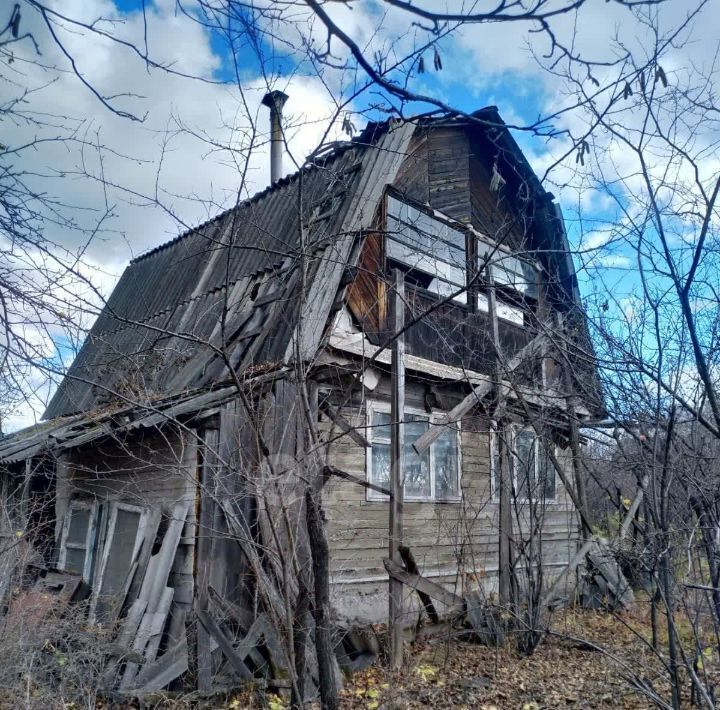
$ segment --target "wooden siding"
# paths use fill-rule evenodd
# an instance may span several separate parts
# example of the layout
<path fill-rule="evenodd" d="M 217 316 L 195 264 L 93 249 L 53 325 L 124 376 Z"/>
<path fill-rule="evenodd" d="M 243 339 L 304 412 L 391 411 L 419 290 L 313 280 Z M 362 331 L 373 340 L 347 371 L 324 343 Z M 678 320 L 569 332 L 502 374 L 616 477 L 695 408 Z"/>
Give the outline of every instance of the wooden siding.
<path fill-rule="evenodd" d="M 429 204 L 428 153 L 428 137 L 427 132 L 418 130 L 411 141 L 405 158 L 401 165 L 393 185 L 408 197 L 422 204 Z"/>
<path fill-rule="evenodd" d="M 430 206 L 459 221 L 469 223 L 471 219 L 469 162 L 469 145 L 467 135 L 456 128 L 447 127 L 432 130 L 428 137 L 428 178 Z"/>
<path fill-rule="evenodd" d="M 496 586 L 499 509 L 491 494 L 489 447 L 489 422 L 483 416 L 471 416 L 461 422 L 461 473 L 462 501 L 458 503 L 405 502 L 404 511 L 405 542 L 411 549 L 423 573 L 436 578 L 450 588 L 472 588 L 476 581 L 489 591 Z M 388 551 L 388 502 L 368 501 L 365 489 L 348 481 L 334 478 L 325 485 L 324 499 L 333 583 L 347 589 L 347 594 L 357 595 L 364 585 L 381 590 L 386 576 L 382 561 Z M 558 478 L 556 502 L 546 504 L 542 528 L 543 559 L 549 577 L 572 557 L 576 550 L 577 522 L 572 505 Z M 366 479 L 366 450 L 348 437 L 341 437 L 330 446 L 330 463 L 362 479 Z M 367 399 L 361 398 L 338 407 L 344 417 L 358 428 L 365 425 Z M 406 394 L 406 407 L 424 408 L 427 387 L 417 382 L 408 382 Z M 372 396 L 374 400 L 389 402 L 389 379 L 385 375 Z M 337 433 L 329 420 L 323 419 L 320 428 L 326 436 Z M 448 407 L 460 399 L 460 389 L 455 393 L 444 394 Z M 568 453 L 558 448 L 558 456 L 569 468 Z M 364 615 L 373 615 L 365 608 Z"/>
<path fill-rule="evenodd" d="M 364 241 L 359 258 L 357 275 L 348 289 L 347 296 L 347 302 L 351 311 L 369 337 L 373 338 L 381 329 L 384 325 L 386 314 L 385 282 L 380 277 L 383 267 L 383 236 L 378 233 L 367 235 Z"/>
<path fill-rule="evenodd" d="M 472 140 L 470 144 L 469 167 L 470 181 L 469 195 L 471 206 L 471 221 L 474 227 L 494 240 L 516 250 L 525 251 L 530 247 L 531 226 L 524 211 L 528 208 L 513 199 L 512 187 L 507 185 L 495 193 L 490 190 L 494 157 L 490 152 L 491 148 Z"/>

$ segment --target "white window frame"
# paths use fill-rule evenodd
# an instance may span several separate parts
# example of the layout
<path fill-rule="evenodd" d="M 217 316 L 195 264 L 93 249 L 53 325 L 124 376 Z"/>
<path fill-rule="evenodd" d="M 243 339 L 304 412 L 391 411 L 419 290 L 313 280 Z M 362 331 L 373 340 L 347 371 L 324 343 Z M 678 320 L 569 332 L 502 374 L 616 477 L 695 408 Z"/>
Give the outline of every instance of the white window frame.
<path fill-rule="evenodd" d="M 465 230 L 462 225 L 452 225 L 449 220 L 440 218 L 436 213 L 431 213 L 412 204 L 401 196 L 388 192 L 385 196 L 385 204 L 386 218 L 385 253 L 387 257 L 424 274 L 432 279 L 427 290 L 441 297 L 445 297 L 460 290 L 453 300 L 467 305 L 467 270 L 466 266 L 467 250 Z M 409 243 L 405 235 L 391 232 L 387 221 L 391 217 L 419 234 L 432 237 L 436 242 L 444 244 L 451 250 L 462 252 L 462 259 L 457 263 L 445 259 L 437 253 L 430 253 L 416 244 Z M 410 211 L 416 212 L 427 220 L 461 236 L 464 244 L 460 247 L 439 230 L 437 234 L 431 234 L 402 216 L 391 215 L 391 199 Z M 457 282 L 450 280 L 454 274 Z"/>
<path fill-rule="evenodd" d="M 103 545 L 100 554 L 100 563 L 97 567 L 94 577 L 93 590 L 89 615 L 89 622 L 94 623 L 97 609 L 97 605 L 108 561 L 119 509 L 129 512 L 139 513 L 140 517 L 131 557 L 132 562 L 130 568 L 131 572 L 128 576 L 124 589 L 126 593 L 132 579 L 137 557 L 145 538 L 148 516 L 148 511 L 144 507 L 116 501 L 111 501 L 109 516 L 105 532 Z"/>
<path fill-rule="evenodd" d="M 518 489 L 517 468 L 519 461 L 515 446 L 515 440 L 519 431 L 529 431 L 533 434 L 535 443 L 535 460 L 534 483 L 537 488 L 538 482 L 540 454 L 538 447 L 542 444 L 542 437 L 538 435 L 533 427 L 528 425 L 514 425 L 509 428 L 511 444 L 513 487 L 516 492 Z M 490 477 L 491 497 L 493 501 L 498 502 L 499 498 L 496 482 L 498 473 L 497 468 L 497 439 L 498 435 L 496 427 L 491 425 L 489 433 L 490 468 Z M 549 459 L 548 464 L 554 478 L 554 498 L 518 498 L 514 499 L 519 503 L 543 502 L 550 504 L 557 503 L 558 483 L 557 472 L 553 463 Z M 552 442 L 552 450 L 556 455 L 556 445 Z"/>
<path fill-rule="evenodd" d="M 58 568 L 64 571 L 67 558 L 67 551 L 68 545 L 73 549 L 85 549 L 85 554 L 82 575 L 84 580 L 89 584 L 91 583 L 92 567 L 94 559 L 94 549 L 97 532 L 98 510 L 97 502 L 93 500 L 74 500 L 70 502 L 64 518 L 61 541 L 58 558 Z M 73 510 L 86 510 L 90 512 L 84 547 L 76 543 L 68 543 L 67 538 L 69 534 Z"/>
<path fill-rule="evenodd" d="M 419 502 L 441 504 L 456 504 L 462 502 L 462 454 L 460 421 L 452 425 L 456 428 L 457 446 L 457 496 L 442 498 L 436 498 L 435 444 L 431 444 L 429 453 L 430 461 L 429 465 L 430 481 L 430 496 L 404 496 L 404 502 Z M 390 414 L 391 408 L 389 403 L 377 401 L 369 401 L 366 407 L 366 438 L 370 445 L 366 450 L 366 474 L 368 482 L 373 482 L 372 470 L 373 416 L 375 412 Z M 423 409 L 411 407 L 405 407 L 404 414 L 426 417 L 431 426 L 436 424 L 444 412 L 434 410 L 429 413 Z M 366 500 L 373 502 L 389 502 L 389 497 L 372 489 L 367 489 Z"/>

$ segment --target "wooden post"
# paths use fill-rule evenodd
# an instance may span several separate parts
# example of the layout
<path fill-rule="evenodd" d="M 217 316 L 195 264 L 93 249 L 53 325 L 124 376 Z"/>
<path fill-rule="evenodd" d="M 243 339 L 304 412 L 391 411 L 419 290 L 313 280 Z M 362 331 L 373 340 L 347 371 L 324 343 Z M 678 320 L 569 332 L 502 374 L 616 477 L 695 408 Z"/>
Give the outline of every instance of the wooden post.
<path fill-rule="evenodd" d="M 389 558 L 398 565 L 403 564 L 399 548 L 403 541 L 404 464 L 404 409 L 405 387 L 404 356 L 404 334 L 405 290 L 404 273 L 397 269 L 394 274 L 395 285 L 391 311 L 391 328 L 395 338 L 392 345 L 391 376 L 392 382 L 390 468 L 392 497 L 390 501 L 389 522 Z M 403 584 L 398 580 L 390 575 L 389 580 L 389 605 L 390 659 L 392 668 L 399 669 L 403 661 L 403 631 L 402 627 L 403 605 Z"/>
<path fill-rule="evenodd" d="M 217 494 L 217 473 L 219 442 L 219 433 L 217 429 L 210 429 L 204 432 L 202 465 L 198 473 L 198 480 L 196 508 L 197 521 L 196 532 L 195 571 L 195 593 L 197 609 L 206 611 L 208 604 L 208 590 L 211 573 L 214 524 L 216 503 L 214 499 Z M 196 624 L 195 651 L 193 662 L 197 675 L 198 690 L 204 692 L 211 691 L 212 684 L 211 640 L 207 629 L 201 624 Z"/>
<path fill-rule="evenodd" d="M 504 375 L 501 359 L 502 356 L 498 324 L 496 292 L 492 265 L 487 265 L 486 270 L 489 284 L 488 297 L 488 309 L 491 322 L 491 328 L 495 365 L 494 369 L 495 395 L 490 415 L 496 426 L 496 443 L 499 489 L 498 596 L 501 605 L 509 605 L 511 598 L 511 547 L 512 525 L 511 494 L 511 464 L 508 446 L 505 437 L 505 428 L 502 424 L 502 416 L 503 404 L 500 400 Z"/>
<path fill-rule="evenodd" d="M 579 399 L 575 390 L 571 369 L 572 356 L 567 345 L 568 333 L 564 330 L 560 314 L 556 314 L 556 321 L 558 336 L 561 340 L 565 356 L 562 365 L 562 371 L 566 392 L 566 408 L 570 430 L 570 446 L 573 459 L 573 469 L 575 490 L 577 499 L 580 504 L 580 532 L 583 539 L 588 541 L 592 536 L 592 530 L 589 526 L 587 498 L 581 460 L 580 439 L 577 415 L 577 406 Z"/>

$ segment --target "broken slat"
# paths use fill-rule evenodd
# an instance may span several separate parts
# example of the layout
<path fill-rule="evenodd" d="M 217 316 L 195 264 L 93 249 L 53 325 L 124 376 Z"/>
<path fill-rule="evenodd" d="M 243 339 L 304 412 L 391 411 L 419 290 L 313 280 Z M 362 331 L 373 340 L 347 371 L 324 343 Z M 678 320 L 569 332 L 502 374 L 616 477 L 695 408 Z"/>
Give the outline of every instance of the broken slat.
<path fill-rule="evenodd" d="M 241 628 L 248 634 L 253 625 L 257 624 L 264 636 L 266 628 L 264 624 L 266 620 L 266 615 L 262 614 L 254 621 L 253 614 L 249 611 L 220 596 L 218 592 L 211 586 L 208 587 L 210 601 L 222 614 L 238 623 Z M 262 655 L 256 648 L 252 648 L 248 653 L 254 664 L 259 667 L 267 664 Z"/>
<path fill-rule="evenodd" d="M 235 651 L 244 662 L 246 658 L 252 654 L 259 642 L 263 634 L 265 626 L 263 620 L 259 618 L 250 628 L 244 638 L 234 646 Z"/>
<path fill-rule="evenodd" d="M 144 654 L 147 660 L 154 660 L 160 640 L 153 638 L 161 634 L 173 597 L 173 589 L 166 586 L 174 560 L 188 513 L 190 504 L 186 501 L 173 506 L 170 521 L 159 551 L 150 557 L 138 598 L 147 604 L 132 645 L 133 650 Z M 121 690 L 130 686 L 138 670 L 138 665 L 132 662 L 127 664 L 120 685 Z M 160 624 L 160 631 L 155 631 Z M 152 643 L 145 649 L 151 639 Z"/>
<path fill-rule="evenodd" d="M 143 620 L 143 624 L 146 624 L 147 638 L 147 642 L 145 648 L 145 654 L 146 660 L 151 661 L 156 657 L 165 624 L 167 620 L 174 595 L 174 589 L 170 587 L 166 587 L 163 591 L 160 602 L 155 612 L 146 614 Z M 142 634 L 139 630 L 138 637 Z M 141 632 L 143 627 L 141 624 Z"/>
<path fill-rule="evenodd" d="M 409 547 L 402 545 L 398 548 L 406 570 L 410 573 L 420 576 L 420 571 Z M 427 613 L 430 620 L 433 624 L 439 623 L 439 617 L 430 597 L 426 592 L 416 589 L 416 591 Z"/>
<path fill-rule="evenodd" d="M 148 514 L 145 525 L 144 540 L 137 558 L 137 570 L 133 577 L 127 593 L 127 598 L 131 600 L 137 599 L 144 580 L 145 575 L 152 552 L 153 547 L 161 521 L 161 512 L 159 508 L 153 508 Z"/>
<path fill-rule="evenodd" d="M 270 655 L 271 661 L 276 672 L 282 669 L 286 671 L 288 665 L 285 648 L 281 643 L 276 627 L 272 623 L 265 612 L 258 617 L 257 622 L 263 625 L 262 632 L 266 648 Z"/>
<path fill-rule="evenodd" d="M 216 590 L 212 585 L 208 586 L 209 598 L 225 615 L 235 620 L 246 631 L 251 627 L 254 621 L 252 612 L 229 600 L 224 598 Z"/>
<path fill-rule="evenodd" d="M 115 642 L 121 647 L 127 647 L 135 637 L 147 605 L 147 601 L 142 599 L 137 599 L 132 604 L 125 618 L 122 629 Z"/>
<path fill-rule="evenodd" d="M 482 399 L 492 391 L 494 384 L 491 379 L 478 385 L 457 405 L 448 413 L 438 418 L 430 428 L 413 442 L 413 447 L 419 455 L 429 448 L 434 441 L 441 436 L 446 425 L 457 422 L 467 413 Z M 507 364 L 505 371 L 509 374 L 515 370 L 528 358 L 542 351 L 548 340 L 548 335 L 544 333 L 537 336 L 520 350 Z"/>
<path fill-rule="evenodd" d="M 131 649 L 138 653 L 142 653 L 146 661 L 154 661 L 172 600 L 174 589 L 166 587 L 154 611 L 148 611 L 144 614 Z M 134 684 L 134 679 L 138 671 L 138 664 L 129 660 L 126 666 L 122 679 L 119 685 L 119 690 L 124 690 Z"/>
<path fill-rule="evenodd" d="M 392 498 L 392 492 L 384 487 L 372 483 L 361 478 L 330 465 L 326 465 L 324 468 L 324 476 L 326 480 L 332 475 L 351 482 L 362 487 L 376 491 L 391 498 Z"/>
<path fill-rule="evenodd" d="M 145 665 L 135 679 L 134 688 L 143 693 L 158 691 L 164 688 L 170 683 L 188 670 L 188 652 L 187 639 L 183 636 L 176 645 L 169 649 L 159 658 L 153 662 Z"/>
<path fill-rule="evenodd" d="M 639 488 L 631 504 L 626 513 L 620 528 L 618 538 L 621 542 L 625 538 L 632 522 L 643 500 L 644 493 L 649 483 L 649 474 L 645 474 L 642 480 L 641 480 Z"/>
<path fill-rule="evenodd" d="M 361 434 L 357 427 L 353 427 L 351 423 L 336 410 L 327 402 L 323 401 L 319 405 L 320 410 L 325 414 L 340 428 L 343 433 L 348 435 L 355 443 L 364 448 L 370 448 L 371 445 L 367 438 Z"/>
<path fill-rule="evenodd" d="M 454 593 L 447 590 L 441 586 L 418 574 L 413 574 L 405 570 L 399 565 L 386 557 L 383 561 L 385 568 L 392 577 L 415 590 L 420 590 L 430 597 L 439 601 L 456 613 L 463 613 L 465 607 L 464 600 Z"/>
<path fill-rule="evenodd" d="M 253 680 L 254 676 L 245 664 L 243 658 L 235 650 L 232 644 L 217 623 L 207 611 L 200 609 L 196 609 L 197 616 L 203 626 L 210 636 L 215 640 L 235 671 L 242 680 Z"/>

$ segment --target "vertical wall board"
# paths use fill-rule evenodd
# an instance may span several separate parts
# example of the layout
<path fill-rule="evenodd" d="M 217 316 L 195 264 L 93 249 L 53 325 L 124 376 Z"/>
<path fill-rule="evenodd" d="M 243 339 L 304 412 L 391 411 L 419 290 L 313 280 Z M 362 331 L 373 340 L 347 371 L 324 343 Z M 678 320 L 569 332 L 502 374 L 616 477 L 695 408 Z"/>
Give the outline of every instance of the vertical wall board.
<path fill-rule="evenodd" d="M 202 433 L 203 444 L 202 451 L 202 464 L 199 471 L 199 506 L 197 532 L 195 574 L 196 595 L 201 608 L 206 608 L 207 600 L 207 593 L 212 565 L 212 537 L 214 533 L 214 527 L 216 484 L 216 470 L 217 466 L 219 434 L 217 429 L 208 429 Z"/>
<path fill-rule="evenodd" d="M 208 588 L 212 571 L 223 576 L 222 563 L 215 564 L 212 556 L 213 536 L 219 533 L 215 528 L 217 476 L 219 441 L 219 430 L 209 429 L 202 433 L 203 444 L 202 449 L 202 464 L 199 471 L 199 502 L 195 567 L 195 594 L 197 607 L 202 610 L 207 609 L 208 599 Z M 200 622 L 194 625 L 195 643 L 194 665 L 197 675 L 197 687 L 202 692 L 209 692 L 212 686 L 211 643 L 210 636 Z"/>
<path fill-rule="evenodd" d="M 56 458 L 56 483 L 55 506 L 55 530 L 56 552 L 56 560 L 57 558 L 57 546 L 60 541 L 66 513 L 68 508 L 69 499 L 70 475 L 71 468 L 69 459 L 70 453 L 61 453 Z"/>
<path fill-rule="evenodd" d="M 467 134 L 463 131 L 448 127 L 431 130 L 428 135 L 428 166 L 429 202 L 432 207 L 459 221 L 469 223 L 471 219 L 470 192 L 469 185 L 469 144 Z"/>
<path fill-rule="evenodd" d="M 425 205 L 429 202 L 428 148 L 428 132 L 418 128 L 408 147 L 407 154 L 400 167 L 393 184 L 399 190 L 408 197 Z"/>

